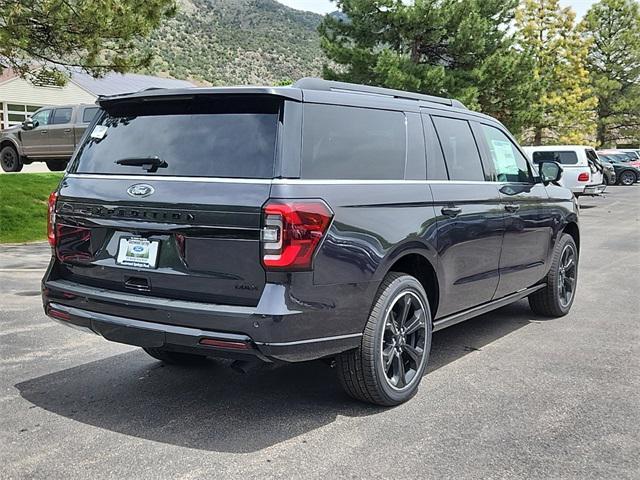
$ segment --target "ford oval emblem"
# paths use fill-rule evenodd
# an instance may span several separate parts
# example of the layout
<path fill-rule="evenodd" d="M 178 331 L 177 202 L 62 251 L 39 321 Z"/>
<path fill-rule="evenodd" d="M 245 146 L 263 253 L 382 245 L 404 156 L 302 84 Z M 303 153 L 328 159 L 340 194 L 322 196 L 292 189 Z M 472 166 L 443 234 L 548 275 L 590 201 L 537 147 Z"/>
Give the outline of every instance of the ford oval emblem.
<path fill-rule="evenodd" d="M 150 195 L 154 193 L 155 189 L 151 185 L 145 184 L 134 184 L 127 189 L 127 193 L 131 196 L 136 197 L 145 197 Z"/>

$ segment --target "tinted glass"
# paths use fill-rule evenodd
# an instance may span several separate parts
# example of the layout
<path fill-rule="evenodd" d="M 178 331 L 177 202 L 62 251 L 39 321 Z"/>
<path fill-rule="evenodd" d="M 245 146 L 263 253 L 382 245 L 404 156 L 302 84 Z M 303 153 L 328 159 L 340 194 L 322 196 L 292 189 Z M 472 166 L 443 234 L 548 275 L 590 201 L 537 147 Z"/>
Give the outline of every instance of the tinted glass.
<path fill-rule="evenodd" d="M 480 181 L 485 180 L 483 168 L 477 146 L 470 126 L 468 121 L 443 117 L 433 117 L 434 124 L 442 147 L 450 179 L 455 180 Z"/>
<path fill-rule="evenodd" d="M 51 111 L 52 110 L 44 110 L 35 114 L 32 118 L 34 125 L 36 125 L 36 124 L 40 126 L 49 124 L 49 119 Z"/>
<path fill-rule="evenodd" d="M 403 179 L 406 160 L 406 126 L 404 113 L 398 112 L 327 105 L 315 105 L 309 104 L 304 106 L 303 129 L 303 146 L 301 176 L 308 179 Z"/>
<path fill-rule="evenodd" d="M 99 108 L 95 107 L 91 107 L 89 108 L 85 108 L 83 112 L 83 116 L 82 121 L 84 123 L 90 123 L 93 119 Z"/>
<path fill-rule="evenodd" d="M 485 125 L 481 125 L 482 130 L 489 148 L 491 157 L 495 167 L 498 181 L 503 182 L 530 182 L 531 180 L 527 160 L 518 150 L 507 136 L 497 128 Z"/>
<path fill-rule="evenodd" d="M 198 98 L 192 101 L 154 102 L 143 104 L 116 105 L 108 107 L 88 136 L 78 155 L 75 170 L 81 173 L 194 176 L 256 178 L 273 178 L 280 100 L 273 99 L 268 101 L 234 100 Z M 153 172 L 146 172 L 142 166 L 117 164 L 117 160 L 148 159 L 154 157 L 167 164 Z"/>
<path fill-rule="evenodd" d="M 52 124 L 65 124 L 71 122 L 72 112 L 72 108 L 65 108 L 61 109 L 56 109 L 54 112 L 53 117 L 51 121 Z"/>
<path fill-rule="evenodd" d="M 576 153 L 572 151 L 537 151 L 533 153 L 532 158 L 534 163 L 540 163 L 544 161 L 554 161 L 560 164 L 568 165 L 577 164 L 578 162 L 578 158 Z"/>

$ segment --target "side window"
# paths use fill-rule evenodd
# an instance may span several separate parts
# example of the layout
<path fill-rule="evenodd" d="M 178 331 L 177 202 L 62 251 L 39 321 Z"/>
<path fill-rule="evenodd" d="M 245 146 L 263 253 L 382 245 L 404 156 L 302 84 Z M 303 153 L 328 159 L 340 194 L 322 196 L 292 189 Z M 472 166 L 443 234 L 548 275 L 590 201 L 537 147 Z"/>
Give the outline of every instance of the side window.
<path fill-rule="evenodd" d="M 390 180 L 403 179 L 406 161 L 406 126 L 405 115 L 401 112 L 339 106 L 306 104 L 303 108 L 303 137 L 301 177 L 305 179 L 335 179 Z"/>
<path fill-rule="evenodd" d="M 578 162 L 578 158 L 576 153 L 572 151 L 534 151 L 532 157 L 533 163 L 540 163 L 544 161 L 554 161 L 558 163 L 566 165 L 577 164 Z"/>
<path fill-rule="evenodd" d="M 51 112 L 51 110 L 44 110 L 35 114 L 32 118 L 34 125 L 41 126 L 48 125 Z"/>
<path fill-rule="evenodd" d="M 87 107 L 89 108 L 85 108 L 83 112 L 82 123 L 90 123 L 93 119 L 98 111 L 98 107 Z"/>
<path fill-rule="evenodd" d="M 532 180 L 526 158 L 521 154 L 509 138 L 505 134 L 495 127 L 482 124 L 480 125 L 489 148 L 490 154 L 496 170 L 497 178 L 498 182 L 517 182 L 528 183 Z"/>
<path fill-rule="evenodd" d="M 450 180 L 481 181 L 485 180 L 484 173 L 479 152 L 469 123 L 465 120 L 434 116 L 433 119 L 436 130 L 444 155 Z"/>
<path fill-rule="evenodd" d="M 52 119 L 50 123 L 53 124 L 66 124 L 71 122 L 72 112 L 72 108 L 61 108 L 55 110 Z"/>

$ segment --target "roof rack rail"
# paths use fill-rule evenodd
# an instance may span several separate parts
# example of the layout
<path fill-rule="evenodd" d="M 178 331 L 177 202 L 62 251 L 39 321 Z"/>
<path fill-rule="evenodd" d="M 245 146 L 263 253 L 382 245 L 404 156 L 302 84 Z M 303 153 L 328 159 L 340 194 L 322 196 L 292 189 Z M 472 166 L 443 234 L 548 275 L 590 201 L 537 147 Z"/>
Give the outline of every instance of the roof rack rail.
<path fill-rule="evenodd" d="M 386 88 L 348 83 L 344 82 L 332 81 L 311 77 L 304 77 L 294 83 L 292 86 L 296 88 L 314 90 L 343 92 L 348 93 L 357 93 L 375 95 L 434 103 L 460 108 L 466 108 L 464 104 L 458 100 L 429 95 Z"/>

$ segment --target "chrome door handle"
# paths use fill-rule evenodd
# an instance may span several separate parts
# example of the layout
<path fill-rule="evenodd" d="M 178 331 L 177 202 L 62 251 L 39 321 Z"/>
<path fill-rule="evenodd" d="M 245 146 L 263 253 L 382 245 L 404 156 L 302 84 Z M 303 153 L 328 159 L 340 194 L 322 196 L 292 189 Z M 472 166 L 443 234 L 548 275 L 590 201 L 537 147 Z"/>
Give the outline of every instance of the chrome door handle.
<path fill-rule="evenodd" d="M 507 212 L 513 213 L 517 212 L 520 208 L 520 205 L 518 204 L 506 204 L 504 207 Z"/>
<path fill-rule="evenodd" d="M 441 212 L 444 215 L 452 218 L 457 216 L 461 213 L 462 209 L 459 207 L 442 207 Z"/>
<path fill-rule="evenodd" d="M 65 130 L 64 128 L 64 133 L 70 133 L 71 131 L 71 129 L 70 128 L 66 128 Z"/>
<path fill-rule="evenodd" d="M 39 133 L 41 133 L 41 135 L 48 134 L 48 131 L 47 130 L 43 130 Z"/>

